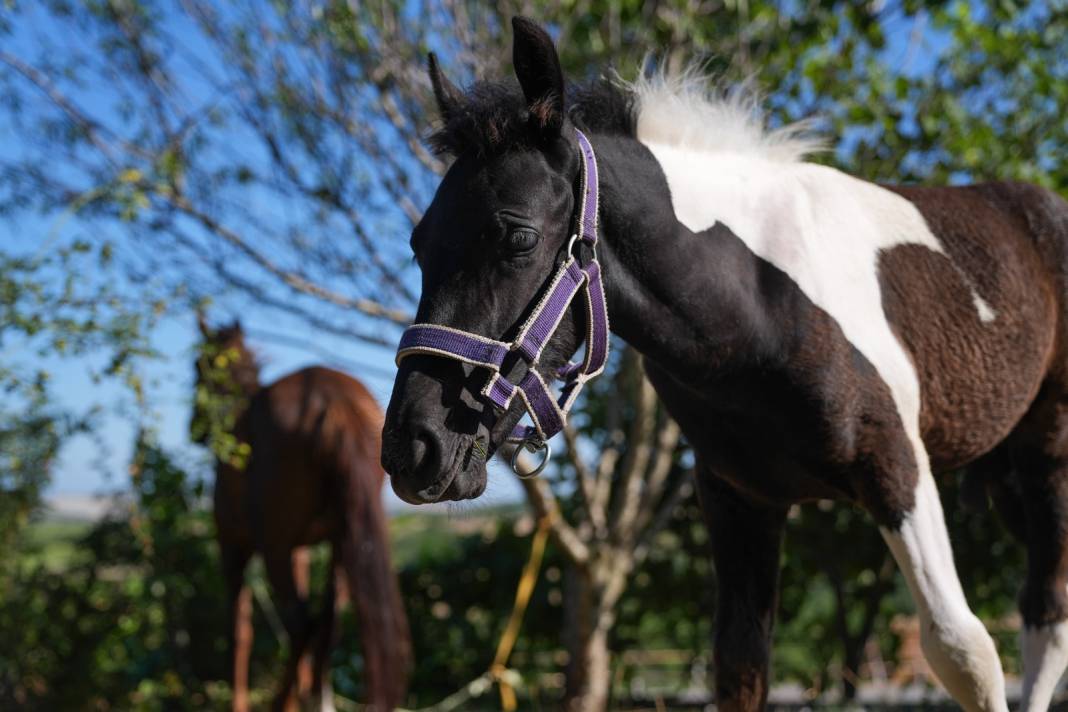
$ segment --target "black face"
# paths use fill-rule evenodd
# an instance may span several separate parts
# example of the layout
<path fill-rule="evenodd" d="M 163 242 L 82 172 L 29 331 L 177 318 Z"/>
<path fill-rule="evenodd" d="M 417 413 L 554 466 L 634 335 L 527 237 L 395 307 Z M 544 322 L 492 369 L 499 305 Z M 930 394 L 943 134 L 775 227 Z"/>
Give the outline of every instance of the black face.
<path fill-rule="evenodd" d="M 513 21 L 516 32 L 516 66 L 530 109 L 534 138 L 492 155 L 461 154 L 447 173 L 423 219 L 413 232 L 411 244 L 422 273 L 422 294 L 415 322 L 453 327 L 510 343 L 565 256 L 572 223 L 580 159 L 576 143 L 564 127 L 562 75 L 549 37 L 529 22 Z M 382 463 L 398 496 L 413 504 L 478 497 L 486 487 L 486 461 L 501 444 L 524 413 L 518 397 L 508 412 L 501 414 L 479 397 L 489 373 L 447 358 L 419 355 L 402 360 L 387 412 L 383 437 Z M 544 352 L 538 368 L 544 375 L 556 370 L 577 348 L 581 311 L 575 306 L 564 319 Z M 445 120 L 462 99 L 440 74 L 431 58 L 431 79 Z M 527 366 L 517 358 L 505 361 L 504 375 L 517 384 Z M 531 69 L 530 51 L 551 64 L 524 78 L 523 67 Z"/>
<path fill-rule="evenodd" d="M 451 167 L 422 221 L 413 232 L 412 247 L 422 272 L 422 294 L 415 322 L 448 326 L 508 342 L 514 338 L 565 255 L 574 207 L 574 179 L 578 166 L 574 146 L 561 139 L 550 151 L 526 150 L 508 153 L 485 162 L 463 157 Z M 518 397 L 508 413 L 501 415 L 478 396 L 488 372 L 440 357 L 414 356 L 403 359 L 387 412 L 383 443 L 383 464 L 399 497 L 411 503 L 474 498 L 483 492 L 486 482 L 486 462 L 523 414 Z M 546 375 L 559 366 L 578 348 L 574 314 L 565 317 L 538 367 Z M 517 384 L 526 366 L 520 359 L 505 362 L 505 373 Z"/>

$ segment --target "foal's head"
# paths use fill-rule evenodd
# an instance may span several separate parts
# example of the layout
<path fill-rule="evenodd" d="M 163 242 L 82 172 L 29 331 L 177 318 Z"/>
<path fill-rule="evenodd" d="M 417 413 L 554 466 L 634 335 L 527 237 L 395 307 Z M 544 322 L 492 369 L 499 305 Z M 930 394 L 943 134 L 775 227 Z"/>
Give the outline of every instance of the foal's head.
<path fill-rule="evenodd" d="M 190 429 L 191 439 L 200 444 L 209 444 L 216 430 L 231 431 L 238 413 L 247 405 L 248 398 L 259 388 L 259 367 L 254 355 L 245 343 L 243 329 L 237 320 L 230 325 L 216 328 L 208 325 L 202 314 L 198 314 L 198 324 L 202 338 L 195 364 L 195 394 Z"/>
<path fill-rule="evenodd" d="M 412 233 L 411 245 L 422 272 L 422 293 L 415 322 L 448 326 L 505 342 L 513 339 L 561 260 L 566 258 L 582 163 L 564 106 L 564 80 L 557 54 L 547 33 L 526 19 L 514 18 L 513 60 L 519 87 L 482 83 L 463 95 L 442 73 L 431 55 L 429 71 L 443 126 L 431 140 L 437 148 L 456 156 L 426 213 Z M 382 460 L 398 496 L 411 503 L 474 498 L 483 492 L 486 482 L 486 462 L 523 416 L 519 398 L 502 414 L 478 397 L 488 373 L 432 354 L 407 357 L 401 362 L 386 418 Z M 576 306 L 566 314 L 537 367 L 545 375 L 562 365 L 578 348 L 584 316 Z M 509 358 L 501 371 L 515 384 L 523 374 L 525 363 Z"/>

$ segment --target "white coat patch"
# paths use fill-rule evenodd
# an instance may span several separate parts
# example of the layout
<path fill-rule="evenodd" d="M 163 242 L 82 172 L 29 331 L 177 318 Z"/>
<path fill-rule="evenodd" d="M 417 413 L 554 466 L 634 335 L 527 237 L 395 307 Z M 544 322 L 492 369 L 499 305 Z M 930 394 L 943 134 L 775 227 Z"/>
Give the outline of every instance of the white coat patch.
<path fill-rule="evenodd" d="M 980 319 L 982 322 L 987 323 L 994 321 L 996 318 L 996 313 L 986 300 L 983 299 L 977 292 L 973 291 L 973 301 Z"/>
<path fill-rule="evenodd" d="M 694 152 L 681 146 L 647 143 L 667 178 L 676 217 L 693 232 L 703 232 L 718 222 L 729 228 L 752 252 L 787 274 L 810 300 L 834 318 L 851 344 L 869 360 L 889 387 L 906 430 L 921 460 L 927 459 L 919 435 L 920 388 L 913 365 L 900 342 L 893 333 L 883 311 L 878 274 L 878 253 L 902 244 L 917 244 L 944 255 L 944 251 L 913 204 L 896 194 L 830 168 L 814 164 L 781 162 L 743 154 Z M 918 462 L 922 472 L 927 462 Z"/>
<path fill-rule="evenodd" d="M 1034 628 L 1025 626 L 1021 632 L 1021 647 L 1024 671 L 1024 679 L 1020 712 L 1042 712 L 1047 709 L 1063 673 L 1068 664 L 1068 622 L 1061 622 L 1056 624 Z"/>

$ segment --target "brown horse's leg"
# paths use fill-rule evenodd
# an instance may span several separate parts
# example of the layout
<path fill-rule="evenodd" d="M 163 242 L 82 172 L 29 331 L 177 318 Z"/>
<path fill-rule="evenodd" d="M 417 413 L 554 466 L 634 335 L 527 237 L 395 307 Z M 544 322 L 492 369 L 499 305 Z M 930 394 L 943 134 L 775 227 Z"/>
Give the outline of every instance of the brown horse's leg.
<path fill-rule="evenodd" d="M 248 712 L 249 707 L 248 692 L 250 655 L 253 639 L 251 591 L 245 580 L 245 571 L 252 553 L 230 546 L 220 545 L 224 577 L 227 589 L 229 614 L 230 618 L 229 639 L 233 712 Z"/>
<path fill-rule="evenodd" d="M 337 593 L 338 578 L 341 574 L 337 561 L 337 546 L 333 545 L 330 569 L 323 595 L 321 616 L 317 627 L 313 652 L 314 658 L 313 666 L 314 676 L 312 684 L 315 696 L 319 701 L 319 712 L 335 712 L 335 706 L 330 671 L 330 655 L 337 641 L 336 611 L 340 608 Z"/>
<path fill-rule="evenodd" d="M 296 584 L 298 598 L 305 602 L 309 601 L 310 551 L 306 546 L 294 550 L 292 558 L 293 577 Z M 297 665 L 297 688 L 298 698 L 303 701 L 307 698 L 312 689 L 312 681 L 313 675 L 311 657 L 309 651 L 301 655 Z M 304 650 L 308 650 L 309 645 L 306 643 Z"/>
<path fill-rule="evenodd" d="M 778 595 L 779 561 L 787 510 L 755 505 L 709 471 L 701 469 L 698 474 L 698 491 L 712 543 L 718 590 L 714 647 L 717 708 L 725 712 L 749 712 L 763 709 L 767 701 L 771 638 Z"/>
<path fill-rule="evenodd" d="M 271 547 L 265 549 L 263 556 L 267 575 L 281 616 L 289 637 L 290 648 L 288 660 L 272 708 L 278 712 L 289 712 L 299 709 L 299 685 L 300 669 L 311 637 L 312 627 L 308 609 L 306 570 L 306 552 L 298 548 Z M 303 590 L 297 572 L 304 569 Z"/>

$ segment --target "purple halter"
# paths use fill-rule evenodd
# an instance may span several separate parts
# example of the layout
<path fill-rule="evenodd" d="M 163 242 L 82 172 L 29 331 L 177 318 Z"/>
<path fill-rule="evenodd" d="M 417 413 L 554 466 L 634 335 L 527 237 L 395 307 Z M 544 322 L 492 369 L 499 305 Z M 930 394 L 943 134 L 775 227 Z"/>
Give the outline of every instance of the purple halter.
<path fill-rule="evenodd" d="M 506 410 L 516 396 L 520 397 L 533 423 L 533 427 L 518 425 L 508 439 L 533 452 L 542 451 L 545 457 L 531 473 L 520 473 L 513 455 L 512 468 L 522 476 L 533 476 L 542 470 L 551 455 L 547 440 L 562 430 L 568 414 L 584 384 L 603 371 L 609 351 L 609 326 L 600 266 L 596 258 L 598 206 L 598 170 L 593 148 L 584 134 L 575 129 L 582 159 L 582 200 L 578 232 L 570 238 L 565 259 L 513 341 L 509 343 L 442 325 L 414 324 L 403 333 L 396 357 L 396 363 L 411 355 L 424 354 L 446 357 L 489 370 L 491 374 L 480 394 L 497 409 Z M 556 397 L 536 368 L 544 349 L 576 295 L 582 293 L 587 309 L 586 351 L 582 363 L 567 363 L 554 375 L 563 382 L 560 397 Z M 501 373 L 503 361 L 512 352 L 518 353 L 528 364 L 528 370 L 518 384 L 511 383 Z M 581 266 L 572 249 L 579 240 L 589 246 L 592 257 L 587 264 Z"/>

